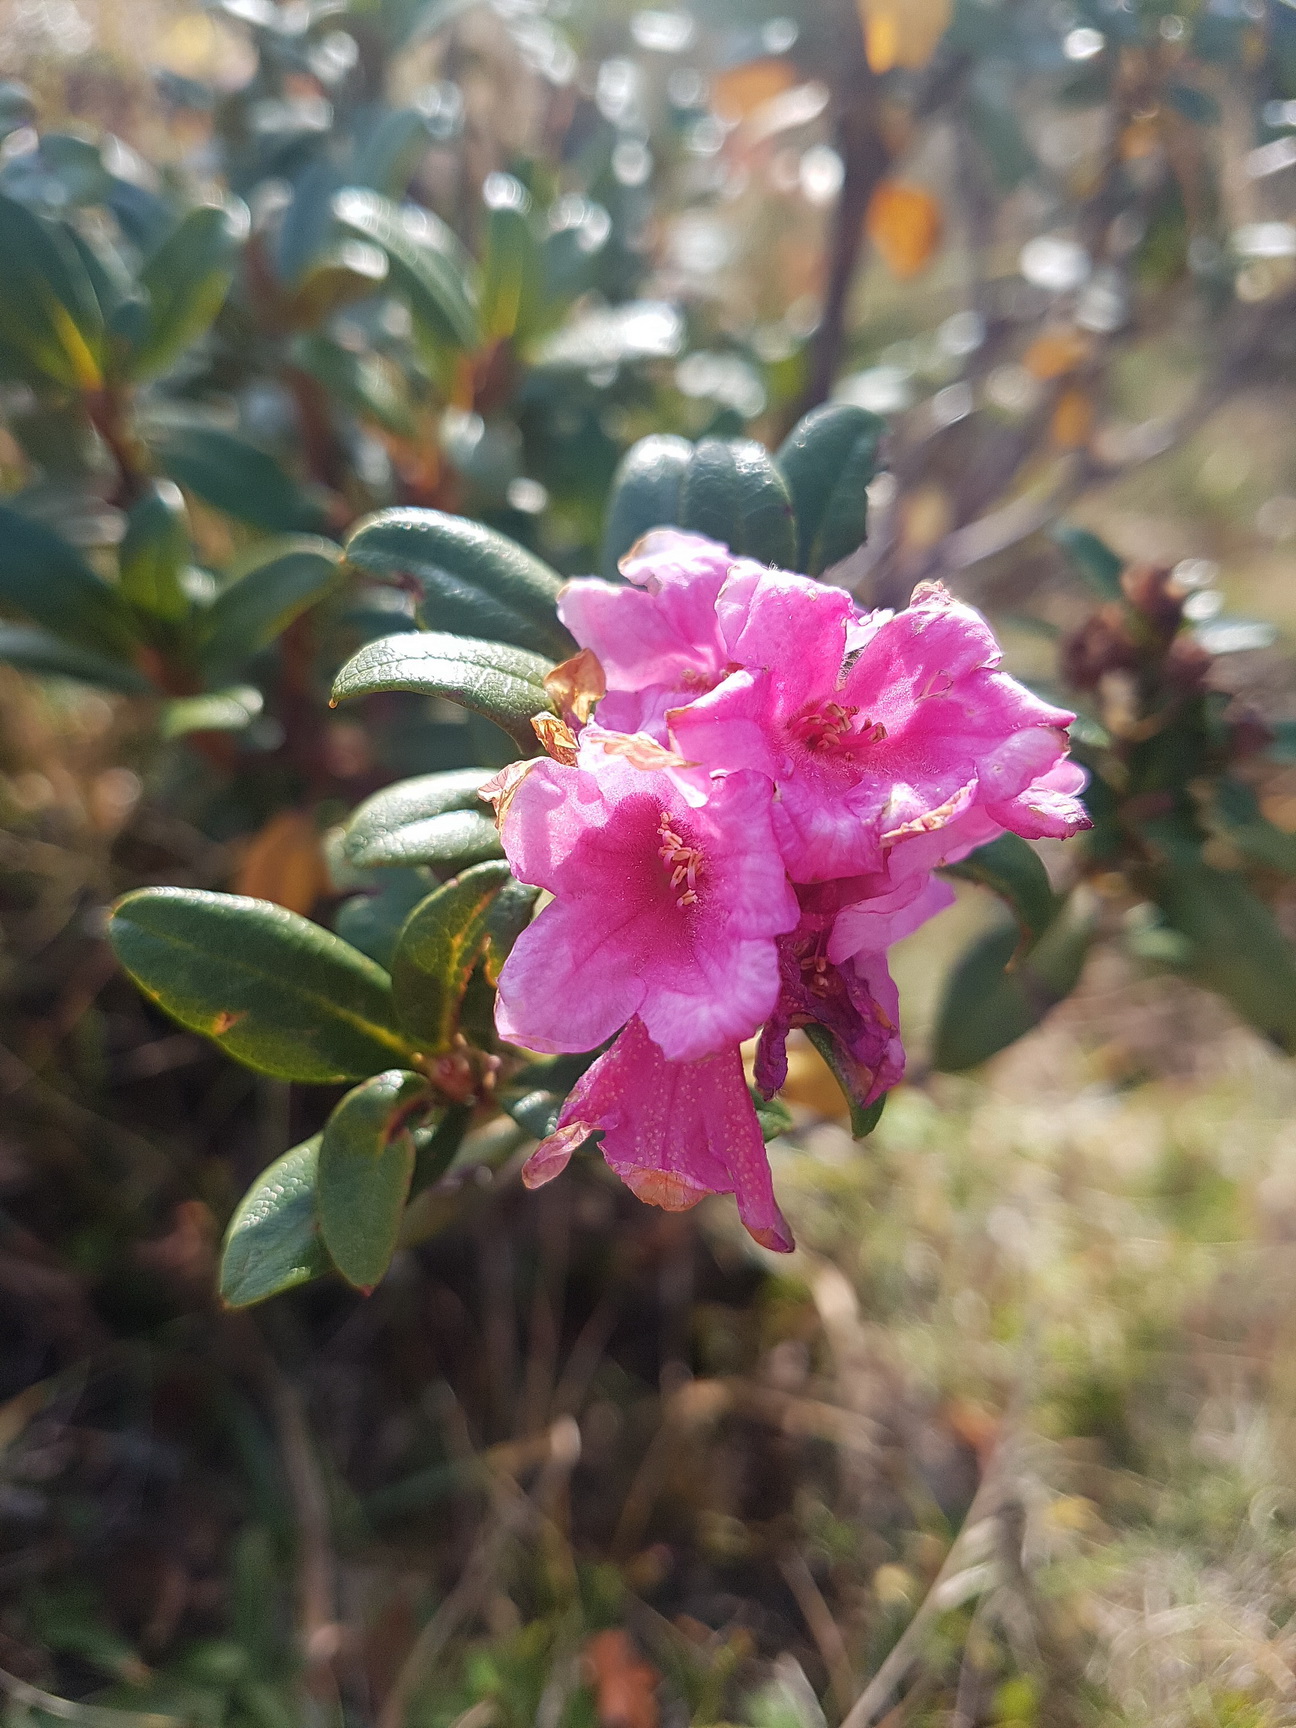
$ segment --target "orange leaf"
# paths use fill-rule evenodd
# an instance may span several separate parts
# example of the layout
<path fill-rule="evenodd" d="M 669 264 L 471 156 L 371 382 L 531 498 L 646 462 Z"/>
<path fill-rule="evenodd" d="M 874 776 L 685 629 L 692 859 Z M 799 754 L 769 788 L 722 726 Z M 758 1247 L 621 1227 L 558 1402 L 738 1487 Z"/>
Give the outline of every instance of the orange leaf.
<path fill-rule="evenodd" d="M 655 1694 L 659 1679 L 657 1672 L 641 1658 L 626 1632 L 619 1628 L 596 1633 L 585 1646 L 584 1664 L 587 1680 L 595 1691 L 596 1708 L 600 1728 L 659 1728 L 659 1713 Z"/>
<path fill-rule="evenodd" d="M 732 67 L 716 76 L 712 89 L 712 101 L 717 115 L 726 122 L 735 123 L 746 119 L 766 102 L 792 88 L 800 81 L 794 66 L 786 59 L 767 57 Z"/>
<path fill-rule="evenodd" d="M 919 71 L 928 64 L 951 21 L 954 0 L 857 0 L 869 66 L 873 72 L 880 74 L 898 67 Z"/>
<path fill-rule="evenodd" d="M 286 810 L 274 815 L 248 843 L 232 885 L 236 893 L 273 902 L 306 916 L 331 886 L 317 829 L 310 813 L 302 810 Z"/>
<path fill-rule="evenodd" d="M 1060 450 L 1075 450 L 1083 448 L 1091 437 L 1095 418 L 1093 404 L 1085 392 L 1077 388 L 1065 390 L 1060 396 L 1054 407 L 1049 434 L 1051 445 Z"/>
<path fill-rule="evenodd" d="M 894 277 L 905 279 L 917 274 L 930 260 L 940 241 L 942 229 L 942 210 L 936 199 L 923 188 L 887 180 L 878 185 L 869 204 L 866 220 L 866 232 Z"/>
<path fill-rule="evenodd" d="M 1061 328 L 1051 331 L 1045 331 L 1030 344 L 1022 358 L 1022 365 L 1035 378 L 1042 381 L 1052 380 L 1076 369 L 1088 359 L 1092 349 L 1091 341 L 1080 332 L 1072 329 Z"/>

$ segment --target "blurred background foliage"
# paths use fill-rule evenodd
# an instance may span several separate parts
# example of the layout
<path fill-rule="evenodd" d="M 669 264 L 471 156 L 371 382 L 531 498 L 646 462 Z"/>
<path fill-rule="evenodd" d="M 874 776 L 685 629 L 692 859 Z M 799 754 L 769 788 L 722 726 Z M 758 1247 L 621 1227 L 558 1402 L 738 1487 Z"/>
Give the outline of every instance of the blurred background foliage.
<path fill-rule="evenodd" d="M 1293 1706 L 1292 1242 L 1296 876 L 1296 458 L 1296 12 L 1282 0 L 721 0 L 660 9 L 594 0 L 0 0 L 0 1163 L 0 1672 L 7 1722 L 656 1727 L 674 1724 L 1282 1724 Z M 481 606 L 449 573 L 341 552 L 359 518 L 390 505 L 461 513 L 504 533 L 561 575 L 615 568 L 644 488 L 734 439 L 777 451 L 804 411 L 832 399 L 886 419 L 862 548 L 802 537 L 798 561 L 884 606 L 939 578 L 991 614 L 1018 675 L 1076 707 L 1096 829 L 1082 846 L 1038 849 L 1052 880 L 1029 954 L 975 889 L 896 954 L 912 1071 L 869 1142 L 852 1142 L 831 1076 L 803 1043 L 772 1156 L 802 1248 L 777 1266 L 712 1210 L 682 1220 L 639 1209 L 592 1163 L 541 1196 L 517 1192 L 523 1131 L 498 1118 L 470 1126 L 423 1200 L 422 1234 L 367 1301 L 331 1282 L 234 1314 L 214 1298 L 220 1232 L 256 1172 L 318 1130 L 335 1097 L 253 1076 L 158 1015 L 119 977 L 102 933 L 113 895 L 152 882 L 237 889 L 315 916 L 377 953 L 432 882 L 422 870 L 358 868 L 339 835 L 351 807 L 400 777 L 507 760 L 503 735 L 442 699 L 393 694 L 331 712 L 333 676 L 364 643 Z"/>

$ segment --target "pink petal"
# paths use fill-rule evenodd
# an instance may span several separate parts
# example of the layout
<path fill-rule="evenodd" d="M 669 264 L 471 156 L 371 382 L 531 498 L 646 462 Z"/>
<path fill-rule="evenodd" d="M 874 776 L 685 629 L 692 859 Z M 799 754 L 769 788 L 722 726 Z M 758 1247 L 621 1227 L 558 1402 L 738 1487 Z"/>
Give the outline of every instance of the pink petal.
<path fill-rule="evenodd" d="M 853 956 L 881 954 L 955 901 L 955 895 L 951 886 L 938 876 L 914 875 L 889 893 L 860 903 L 842 912 L 835 921 L 828 949 L 829 958 L 838 964 Z"/>
<path fill-rule="evenodd" d="M 690 1064 L 671 1063 L 649 1037 L 641 1021 L 634 1019 L 614 1045 L 578 1081 L 560 1115 L 557 1132 L 532 1158 L 551 1161 L 544 1148 L 566 1133 L 556 1157 L 572 1144 L 571 1130 L 603 1131 L 602 1151 L 607 1162 L 641 1200 L 673 1211 L 688 1208 L 709 1193 L 735 1193 L 742 1223 L 759 1243 L 779 1251 L 791 1251 L 794 1242 L 774 1198 L 767 1155 L 736 1047 Z"/>

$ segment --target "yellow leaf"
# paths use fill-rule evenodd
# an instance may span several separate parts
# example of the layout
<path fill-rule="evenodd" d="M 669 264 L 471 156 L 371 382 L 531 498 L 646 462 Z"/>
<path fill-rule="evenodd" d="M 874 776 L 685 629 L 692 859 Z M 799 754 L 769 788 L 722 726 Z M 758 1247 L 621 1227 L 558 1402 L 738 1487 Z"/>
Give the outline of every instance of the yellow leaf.
<path fill-rule="evenodd" d="M 792 88 L 800 81 L 795 67 L 783 58 L 766 57 L 735 66 L 719 74 L 713 83 L 712 100 L 717 116 L 734 124 L 746 119 L 766 102 Z"/>
<path fill-rule="evenodd" d="M 1059 328 L 1051 331 L 1045 331 L 1030 344 L 1022 358 L 1022 365 L 1036 380 L 1047 381 L 1060 377 L 1076 369 L 1088 359 L 1092 349 L 1092 343 L 1088 337 L 1074 329 Z"/>
<path fill-rule="evenodd" d="M 1054 407 L 1049 434 L 1051 444 L 1059 450 L 1075 450 L 1083 448 L 1091 438 L 1094 422 L 1094 408 L 1089 396 L 1082 390 L 1075 388 L 1063 391 Z"/>
<path fill-rule="evenodd" d="M 918 71 L 928 64 L 951 21 L 954 0 L 857 0 L 869 66 L 873 72 L 880 74 L 898 67 Z"/>
<path fill-rule="evenodd" d="M 901 279 L 907 279 L 922 270 L 932 257 L 940 241 L 942 229 L 942 210 L 936 199 L 923 188 L 885 179 L 876 188 L 867 211 L 866 232 L 892 274 Z"/>
<path fill-rule="evenodd" d="M 249 842 L 233 882 L 234 893 L 271 901 L 301 915 L 308 915 L 319 898 L 329 891 L 330 884 L 320 838 L 311 814 L 301 810 L 289 810 L 276 813 Z"/>

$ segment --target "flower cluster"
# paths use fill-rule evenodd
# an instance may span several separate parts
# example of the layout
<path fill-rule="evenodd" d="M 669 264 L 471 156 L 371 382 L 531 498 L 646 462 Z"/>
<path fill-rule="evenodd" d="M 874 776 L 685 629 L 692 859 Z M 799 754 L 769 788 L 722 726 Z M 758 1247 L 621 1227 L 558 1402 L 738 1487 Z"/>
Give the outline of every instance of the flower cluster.
<path fill-rule="evenodd" d="M 504 848 L 515 875 L 554 897 L 518 941 L 500 979 L 496 1023 L 503 1038 L 535 1052 L 584 1052 L 613 1041 L 580 1079 L 524 1173 L 532 1187 L 558 1174 L 580 1142 L 600 1131 L 605 1159 L 642 1200 L 681 1210 L 711 1192 L 734 1193 L 743 1224 L 762 1245 L 788 1251 L 793 1241 L 778 1206 L 740 1047 L 756 1035 L 755 1086 L 768 1099 L 786 1079 L 788 1031 L 817 1023 L 832 1037 L 837 1068 L 860 1106 L 874 1101 L 900 1080 L 905 1062 L 886 950 L 953 898 L 937 870 L 1004 832 L 1065 837 L 1086 826 L 1081 771 L 1066 760 L 1069 714 L 1045 703 L 999 669 L 1000 651 L 982 617 L 934 583 L 921 585 L 904 611 L 862 613 L 845 591 L 742 559 L 700 536 L 662 530 L 646 536 L 622 565 L 626 585 L 576 579 L 563 590 L 559 614 L 584 651 L 563 683 L 564 722 L 536 723 L 551 756 L 500 778 L 495 794 Z"/>

